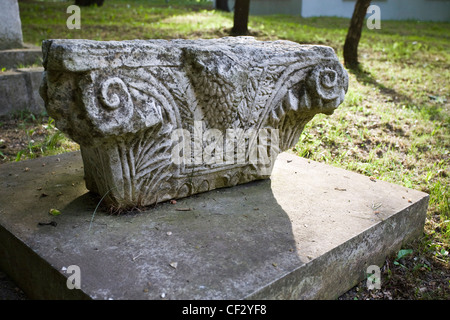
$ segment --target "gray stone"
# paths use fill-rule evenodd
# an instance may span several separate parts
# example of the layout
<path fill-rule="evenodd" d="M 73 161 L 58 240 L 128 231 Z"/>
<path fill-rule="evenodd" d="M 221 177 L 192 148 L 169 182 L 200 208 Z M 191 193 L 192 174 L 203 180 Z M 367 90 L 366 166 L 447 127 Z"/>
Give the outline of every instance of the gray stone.
<path fill-rule="evenodd" d="M 124 208 L 150 204 L 269 177 L 277 154 L 292 147 L 296 144 L 305 125 L 317 113 L 331 114 L 343 100 L 348 87 L 348 76 L 331 47 L 301 45 L 288 41 L 261 42 L 249 37 L 230 38 L 208 40 L 144 40 L 103 42 L 84 40 L 48 40 L 43 43 L 45 73 L 41 93 L 49 115 L 56 119 L 56 126 L 81 145 L 87 189 L 105 196 L 105 200 L 111 207 Z"/>
<path fill-rule="evenodd" d="M 21 48 L 23 40 L 22 33 L 20 16 L 19 12 L 19 8 L 17 0 L 2 0 L 0 3 L 0 50 L 17 48 Z"/>
<path fill-rule="evenodd" d="M 427 194 L 382 181 L 373 181 L 368 177 L 285 153 L 278 156 L 270 179 L 255 181 L 230 188 L 219 189 L 178 200 L 176 204 L 160 203 L 140 212 L 115 216 L 95 209 L 100 200 L 85 189 L 83 178 L 83 165 L 80 152 L 2 165 L 0 171 L 0 266 L 31 299 L 159 299 L 163 296 L 167 299 L 335 299 L 366 277 L 367 268 L 372 265 L 382 265 L 387 255 L 393 254 L 407 242 L 422 235 L 428 200 Z M 70 275 L 63 270 L 72 265 L 79 266 L 81 289 L 68 290 L 66 282 Z M 48 214 L 53 207 L 61 212 L 57 217 Z"/>
<path fill-rule="evenodd" d="M 24 48 L 16 49 L 0 50 L 0 68 L 13 69 L 28 67 L 33 65 L 37 65 L 42 66 L 42 51 L 40 47 L 33 46 L 28 44 L 26 44 Z"/>
<path fill-rule="evenodd" d="M 39 95 L 39 89 L 41 82 L 44 69 L 41 67 L 37 67 L 33 68 L 24 68 L 0 73 L 0 116 L 12 114 L 21 111 L 28 111 L 35 114 L 39 114 L 45 111 L 44 102 Z"/>
<path fill-rule="evenodd" d="M 0 5 L 0 69 L 5 69 L 8 71 L 0 73 L 0 116 L 5 116 L 24 111 L 28 111 L 35 114 L 39 114 L 45 111 L 43 101 L 39 94 L 39 89 L 42 77 L 43 67 L 38 67 L 30 68 L 33 64 L 42 64 L 42 53 L 40 49 L 34 46 L 22 44 L 22 35 L 21 24 L 17 0 L 1 0 Z"/>

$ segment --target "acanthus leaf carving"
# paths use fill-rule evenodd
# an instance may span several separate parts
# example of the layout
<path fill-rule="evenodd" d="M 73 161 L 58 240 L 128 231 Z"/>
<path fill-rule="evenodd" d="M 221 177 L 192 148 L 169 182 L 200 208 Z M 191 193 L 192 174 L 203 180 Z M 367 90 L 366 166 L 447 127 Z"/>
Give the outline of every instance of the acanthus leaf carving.
<path fill-rule="evenodd" d="M 295 145 L 305 124 L 317 113 L 331 113 L 343 101 L 348 85 L 348 76 L 331 48 L 320 46 L 303 46 L 289 41 L 261 42 L 248 37 L 207 40 L 97 42 L 84 40 L 53 40 L 43 44 L 47 55 L 45 76 L 42 91 L 49 114 L 57 119 L 57 126 L 81 145 L 88 188 L 100 194 L 108 193 L 108 203 L 117 208 L 144 205 L 268 177 L 277 154 Z M 190 161 L 174 161 L 174 146 L 188 148 L 181 153 Z M 181 142 L 172 140 L 173 132 L 179 130 L 186 135 Z M 131 55 L 110 64 L 111 56 Z M 83 61 L 83 54 L 86 60 L 95 55 L 96 64 Z M 75 54 L 76 62 L 64 62 Z M 97 51 L 109 53 L 104 59 Z M 55 94 L 57 87 L 65 94 Z"/>

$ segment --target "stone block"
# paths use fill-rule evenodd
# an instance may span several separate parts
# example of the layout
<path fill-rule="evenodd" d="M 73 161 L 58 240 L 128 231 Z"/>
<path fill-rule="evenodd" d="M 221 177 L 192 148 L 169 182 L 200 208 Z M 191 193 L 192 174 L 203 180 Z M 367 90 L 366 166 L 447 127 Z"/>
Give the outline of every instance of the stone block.
<path fill-rule="evenodd" d="M 17 0 L 2 0 L 0 3 L 0 50 L 10 49 L 17 48 L 21 48 L 23 40 L 22 33 L 20 16 L 18 3 Z"/>
<path fill-rule="evenodd" d="M 56 126 L 80 145 L 84 163 L 86 185 L 89 190 L 104 196 L 108 205 L 119 209 L 150 204 L 269 177 L 277 154 L 292 147 L 296 144 L 305 125 L 317 113 L 331 114 L 344 99 L 348 84 L 348 75 L 331 47 L 302 45 L 288 41 L 258 41 L 250 37 L 233 37 L 220 39 L 127 41 L 48 40 L 43 43 L 45 73 L 41 93 L 48 112 L 55 120 Z"/>
<path fill-rule="evenodd" d="M 12 69 L 16 69 L 22 67 L 29 67 L 36 64 L 40 66 L 42 65 L 42 52 L 41 48 L 32 46 L 27 44 L 25 48 L 16 49 L 0 50 L 0 68 Z"/>
<path fill-rule="evenodd" d="M 80 152 L 67 154 L 2 165 L 0 170 L 0 267 L 33 299 L 112 299 L 117 300 L 140 299 L 335 299 L 365 278 L 368 266 L 383 264 L 387 255 L 395 254 L 405 243 L 419 237 L 423 231 L 428 201 L 427 194 L 327 165 L 284 153 L 278 156 L 270 179 L 255 181 L 230 188 L 223 188 L 179 199 L 175 205 L 167 202 L 151 206 L 142 211 L 115 216 L 96 209 L 99 199 L 85 188 L 83 180 L 83 164 Z M 68 289 L 67 280 L 72 274 L 65 271 L 70 266 L 78 266 L 80 273 L 80 289 Z M 55 217 L 48 213 L 53 207 L 61 213 Z"/>
<path fill-rule="evenodd" d="M 39 94 L 39 89 L 42 79 L 44 69 L 40 66 L 35 68 L 26 68 L 0 73 L 0 116 L 8 115 L 22 111 L 28 111 L 37 114 L 41 113 L 45 110 L 43 101 Z"/>

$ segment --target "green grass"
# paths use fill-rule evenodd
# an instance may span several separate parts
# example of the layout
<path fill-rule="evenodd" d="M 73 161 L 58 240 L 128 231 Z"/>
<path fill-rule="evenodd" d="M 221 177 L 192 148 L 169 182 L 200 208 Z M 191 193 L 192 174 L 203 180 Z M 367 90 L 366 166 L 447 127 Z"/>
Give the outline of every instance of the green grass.
<path fill-rule="evenodd" d="M 225 23 L 230 23 L 230 13 L 222 17 L 209 9 L 213 6 L 205 1 L 178 1 L 170 0 L 168 6 L 163 0 L 157 1 L 134 0 L 126 1 L 115 1 L 107 0 L 101 8 L 94 7 L 81 7 L 81 29 L 69 30 L 66 26 L 66 20 L 71 15 L 66 13 L 66 7 L 73 2 L 31 2 L 20 3 L 20 8 L 22 24 L 28 26 L 24 32 L 24 42 L 40 45 L 43 39 L 58 38 L 81 38 L 99 40 L 122 40 L 126 39 L 175 38 L 183 37 L 199 30 L 215 29 Z"/>
<path fill-rule="evenodd" d="M 47 116 L 45 112 L 40 115 L 35 115 L 29 112 L 22 111 L 11 115 L 0 122 L 0 146 L 11 146 L 8 149 L 4 148 L 0 153 L 0 158 L 1 162 L 26 160 L 38 157 L 54 155 L 66 152 L 78 150 L 79 146 L 55 127 L 54 120 Z"/>
<path fill-rule="evenodd" d="M 449 183 L 450 133 L 450 106 L 449 102 L 450 76 L 450 23 L 439 23 L 408 21 L 382 21 L 381 30 L 370 30 L 364 28 L 359 49 L 362 71 L 350 72 L 349 91 L 344 102 L 332 116 L 318 115 L 308 124 L 294 150 L 298 155 L 361 173 L 365 175 L 427 192 L 430 196 L 425 235 L 416 252 L 424 252 L 443 262 L 445 270 L 449 268 L 450 234 Z M 227 31 L 232 25 L 233 14 L 211 10 L 211 5 L 203 1 L 170 1 L 168 6 L 165 1 L 131 0 L 106 0 L 102 8 L 81 8 L 81 30 L 70 30 L 66 28 L 66 20 L 69 15 L 64 11 L 69 3 L 34 1 L 20 2 L 24 41 L 40 45 L 42 40 L 52 38 L 83 38 L 101 40 L 112 40 L 162 38 L 213 38 L 227 35 Z M 342 61 L 342 49 L 350 19 L 338 18 L 301 18 L 294 15 L 250 16 L 250 31 L 259 39 L 286 39 L 302 43 L 324 44 L 333 47 Z M 36 148 L 48 148 L 61 138 L 60 133 L 50 137 L 39 146 L 31 145 L 28 153 L 32 153 Z M 416 298 L 422 298 L 418 292 Z"/>

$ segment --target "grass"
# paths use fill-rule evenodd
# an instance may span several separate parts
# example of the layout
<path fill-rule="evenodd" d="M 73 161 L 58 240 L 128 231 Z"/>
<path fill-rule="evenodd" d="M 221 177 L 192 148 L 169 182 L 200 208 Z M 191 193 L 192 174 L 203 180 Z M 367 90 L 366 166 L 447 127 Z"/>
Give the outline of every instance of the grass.
<path fill-rule="evenodd" d="M 79 146 L 55 127 L 54 120 L 44 113 L 40 115 L 35 115 L 28 112 L 21 111 L 8 117 L 3 117 L 0 121 L 0 162 L 17 161 L 32 159 L 37 157 L 54 155 L 66 152 L 78 150 Z"/>
<path fill-rule="evenodd" d="M 450 227 L 449 188 L 450 124 L 449 84 L 450 80 L 450 23 L 440 23 L 409 21 L 382 21 L 381 30 L 364 29 L 359 49 L 361 71 L 350 72 L 349 90 L 344 103 L 332 116 L 317 115 L 307 126 L 293 150 L 300 156 L 357 172 L 369 176 L 426 192 L 430 195 L 425 231 L 422 239 L 406 246 L 414 252 L 403 259 L 411 259 L 398 265 L 394 264 L 395 256 L 384 265 L 385 287 L 404 286 L 409 293 L 409 298 L 420 299 L 437 298 L 450 299 L 449 271 Z M 129 0 L 107 0 L 102 8 L 81 8 L 81 30 L 70 30 L 66 28 L 68 2 L 20 1 L 20 5 L 24 42 L 40 45 L 42 40 L 52 38 L 83 38 L 101 40 L 112 40 L 162 38 L 212 38 L 225 36 L 232 25 L 233 14 L 211 10 L 211 5 L 204 1 L 169 1 Z M 249 30 L 259 39 L 286 39 L 302 43 L 324 44 L 333 47 L 342 61 L 342 48 L 349 23 L 349 19 L 328 17 L 316 18 L 301 18 L 294 15 L 250 16 Z M 31 143 L 22 152 L 20 159 L 31 157 L 40 149 L 58 151 L 65 146 L 63 134 L 49 130 L 49 136 L 39 144 Z M 440 279 L 435 287 L 427 286 L 431 274 Z M 29 143 L 34 132 L 28 131 Z M 402 298 L 400 289 L 396 298 Z M 416 289 L 424 285 L 426 290 Z"/>

